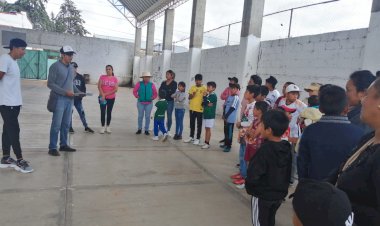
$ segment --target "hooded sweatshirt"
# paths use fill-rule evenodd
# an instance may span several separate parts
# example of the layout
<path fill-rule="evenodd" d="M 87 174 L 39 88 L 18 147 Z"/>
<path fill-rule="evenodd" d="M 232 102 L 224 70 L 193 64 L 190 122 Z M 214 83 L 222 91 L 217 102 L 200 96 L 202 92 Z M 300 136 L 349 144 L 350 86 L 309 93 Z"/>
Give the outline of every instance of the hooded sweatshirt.
<path fill-rule="evenodd" d="M 286 141 L 275 142 L 266 140 L 258 150 L 255 156 L 251 160 L 248 167 L 247 177 L 245 182 L 245 186 L 248 194 L 252 195 L 260 199 L 271 201 L 281 200 L 287 196 L 291 172 L 292 157 L 291 152 L 291 145 Z"/>

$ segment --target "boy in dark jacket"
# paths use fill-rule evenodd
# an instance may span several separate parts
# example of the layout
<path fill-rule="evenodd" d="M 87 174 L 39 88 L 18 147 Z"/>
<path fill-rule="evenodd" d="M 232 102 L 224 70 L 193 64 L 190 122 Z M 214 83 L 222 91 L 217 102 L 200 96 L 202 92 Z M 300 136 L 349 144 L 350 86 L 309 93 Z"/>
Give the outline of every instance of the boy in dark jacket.
<path fill-rule="evenodd" d="M 245 182 L 246 189 L 248 194 L 252 195 L 252 222 L 254 226 L 275 226 L 275 215 L 283 200 L 288 193 L 292 162 L 291 147 L 288 141 L 284 141 L 280 138 L 288 128 L 289 124 L 289 120 L 284 112 L 276 110 L 270 110 L 263 115 L 262 119 L 262 123 L 259 128 L 262 136 L 265 140 L 254 156 L 249 163 L 247 177 Z"/>
<path fill-rule="evenodd" d="M 83 106 L 82 101 L 83 97 L 82 95 L 80 96 L 75 96 L 74 99 L 74 106 L 76 109 L 79 115 L 83 125 L 85 128 L 85 132 L 90 133 L 94 133 L 94 131 L 89 127 L 87 123 Z M 77 72 L 78 64 L 75 62 L 71 62 L 75 70 L 76 75 L 73 82 L 74 84 L 80 92 L 85 93 L 86 93 L 86 86 L 84 76 L 80 74 Z M 72 122 L 71 120 L 69 132 L 71 133 L 75 133 L 74 132 L 72 125 Z"/>

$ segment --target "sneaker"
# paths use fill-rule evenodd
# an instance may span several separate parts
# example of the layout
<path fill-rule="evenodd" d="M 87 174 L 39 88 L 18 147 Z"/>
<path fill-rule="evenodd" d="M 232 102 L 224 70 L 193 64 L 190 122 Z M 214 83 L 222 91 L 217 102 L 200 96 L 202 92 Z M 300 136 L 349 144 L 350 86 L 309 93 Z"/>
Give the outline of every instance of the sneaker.
<path fill-rule="evenodd" d="M 178 135 L 176 133 L 173 137 L 173 140 L 177 140 Z"/>
<path fill-rule="evenodd" d="M 55 149 L 50 149 L 48 153 L 49 155 L 54 156 L 60 156 L 60 153 Z"/>
<path fill-rule="evenodd" d="M 159 140 L 159 137 L 158 136 L 154 136 L 152 139 L 152 140 L 157 141 Z"/>
<path fill-rule="evenodd" d="M 111 128 L 108 126 L 107 125 L 105 132 L 111 134 L 112 132 Z"/>
<path fill-rule="evenodd" d="M 4 156 L 1 160 L 0 164 L 0 168 L 15 168 L 16 166 L 16 161 L 12 158 L 9 156 L 5 157 Z"/>
<path fill-rule="evenodd" d="M 210 145 L 209 144 L 205 144 L 200 148 L 203 149 L 209 149 L 210 147 Z"/>
<path fill-rule="evenodd" d="M 174 137 L 176 135 L 171 134 L 173 133 L 168 132 L 167 135 L 170 137 Z"/>
<path fill-rule="evenodd" d="M 177 140 L 182 140 L 182 136 L 180 135 L 178 135 L 177 138 Z"/>
<path fill-rule="evenodd" d="M 20 172 L 23 173 L 29 173 L 33 172 L 33 170 L 30 166 L 28 162 L 22 159 L 23 160 L 17 160 L 17 168 L 16 166 L 15 170 Z"/>
<path fill-rule="evenodd" d="M 85 130 L 85 132 L 90 133 L 94 133 L 94 130 L 90 129 L 92 128 L 86 127 Z"/>
<path fill-rule="evenodd" d="M 64 146 L 60 147 L 59 151 L 70 152 L 76 152 L 76 149 L 72 148 L 68 146 Z"/>
<path fill-rule="evenodd" d="M 243 178 L 240 173 L 236 173 L 238 174 L 235 174 L 229 177 L 232 179 L 243 179 Z"/>
<path fill-rule="evenodd" d="M 142 130 L 140 129 L 138 129 L 136 133 L 138 135 L 142 133 Z"/>
<path fill-rule="evenodd" d="M 223 139 L 218 142 L 220 143 L 224 143 L 225 141 L 225 139 Z"/>
<path fill-rule="evenodd" d="M 168 134 L 166 132 L 163 136 L 163 137 L 162 141 L 165 142 L 167 140 L 168 136 Z"/>
<path fill-rule="evenodd" d="M 223 150 L 223 152 L 230 152 L 231 148 L 232 147 L 228 147 L 226 146 Z"/>
<path fill-rule="evenodd" d="M 72 127 L 71 128 L 70 126 L 69 131 L 70 134 L 74 134 L 75 131 L 74 131 Z"/>
<path fill-rule="evenodd" d="M 223 149 L 226 148 L 226 145 L 222 144 L 218 146 Z"/>
<path fill-rule="evenodd" d="M 149 131 L 145 131 L 145 135 L 148 135 L 146 136 L 150 135 Z"/>
<path fill-rule="evenodd" d="M 237 179 L 233 181 L 234 184 L 239 185 L 244 184 L 245 183 L 245 179 Z"/>
<path fill-rule="evenodd" d="M 107 128 L 103 127 L 100 129 L 100 134 L 104 134 L 106 129 Z"/>
<path fill-rule="evenodd" d="M 236 185 L 236 188 L 240 189 L 244 189 L 245 187 L 245 183 L 238 185 Z"/>
<path fill-rule="evenodd" d="M 195 145 L 199 145 L 200 142 L 199 139 L 194 139 L 193 144 Z"/>
<path fill-rule="evenodd" d="M 189 143 L 194 141 L 194 138 L 190 137 L 182 142 L 187 143 Z"/>

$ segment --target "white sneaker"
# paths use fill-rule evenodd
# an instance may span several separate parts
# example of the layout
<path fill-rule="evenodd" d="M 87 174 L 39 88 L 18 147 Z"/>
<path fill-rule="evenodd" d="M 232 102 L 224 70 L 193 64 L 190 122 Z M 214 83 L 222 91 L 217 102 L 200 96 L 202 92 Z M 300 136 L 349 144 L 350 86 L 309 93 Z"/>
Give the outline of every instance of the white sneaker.
<path fill-rule="evenodd" d="M 168 132 L 167 134 L 169 137 L 173 137 L 174 135 L 172 133 Z"/>
<path fill-rule="evenodd" d="M 199 145 L 200 142 L 199 139 L 194 139 L 193 144 L 195 145 Z"/>
<path fill-rule="evenodd" d="M 209 149 L 210 145 L 209 144 L 205 144 L 200 148 L 203 149 Z"/>
<path fill-rule="evenodd" d="M 100 130 L 100 134 L 104 134 L 106 129 L 106 127 L 102 127 Z"/>
<path fill-rule="evenodd" d="M 165 142 L 167 140 L 168 136 L 168 134 L 166 132 L 164 135 L 163 133 L 163 137 L 162 141 Z"/>
<path fill-rule="evenodd" d="M 191 137 L 183 141 L 185 143 L 189 143 L 194 141 L 194 138 L 191 138 Z"/>
<path fill-rule="evenodd" d="M 235 186 L 239 189 L 244 189 L 245 188 L 245 184 L 240 184 L 242 185 L 237 185 Z"/>
<path fill-rule="evenodd" d="M 107 125 L 105 132 L 110 134 L 111 132 L 112 134 L 112 131 L 110 127 L 108 126 Z"/>
<path fill-rule="evenodd" d="M 159 137 L 158 136 L 154 136 L 152 139 L 152 140 L 157 141 L 159 140 Z"/>

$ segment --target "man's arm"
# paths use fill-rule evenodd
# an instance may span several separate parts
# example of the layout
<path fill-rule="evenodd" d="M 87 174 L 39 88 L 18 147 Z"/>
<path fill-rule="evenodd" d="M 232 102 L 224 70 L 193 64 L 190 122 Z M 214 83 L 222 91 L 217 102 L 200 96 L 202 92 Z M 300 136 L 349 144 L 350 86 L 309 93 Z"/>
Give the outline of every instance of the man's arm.
<path fill-rule="evenodd" d="M 47 86 L 53 91 L 63 96 L 72 96 L 74 95 L 69 95 L 70 93 L 65 90 L 57 84 L 56 85 L 57 75 L 54 65 L 49 68 L 49 72 Z M 71 94 L 73 94 L 72 91 Z"/>
<path fill-rule="evenodd" d="M 303 134 L 302 139 L 301 137 L 298 153 L 297 162 L 297 166 L 298 174 L 299 178 L 307 178 L 309 177 L 308 172 L 310 170 L 308 170 L 310 162 L 310 151 L 307 146 L 307 135 L 305 134 Z"/>

